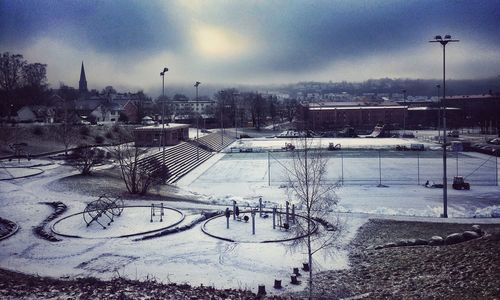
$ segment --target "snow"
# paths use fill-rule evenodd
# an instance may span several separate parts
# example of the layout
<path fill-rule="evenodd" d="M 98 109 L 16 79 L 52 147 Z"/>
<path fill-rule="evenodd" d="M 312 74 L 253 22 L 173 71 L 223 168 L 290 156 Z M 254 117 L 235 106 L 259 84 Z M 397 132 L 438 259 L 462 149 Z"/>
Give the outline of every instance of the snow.
<path fill-rule="evenodd" d="M 49 242 L 35 236 L 31 230 L 52 213 L 52 208 L 39 202 L 62 201 L 69 209 L 62 217 L 80 213 L 93 198 L 69 189 L 50 189 L 52 182 L 78 173 L 68 166 L 54 164 L 38 166 L 44 173 L 28 178 L 0 181 L 0 216 L 20 224 L 20 232 L 1 242 L 0 267 L 27 273 L 60 277 L 93 276 L 106 279 L 119 275 L 134 279 L 154 278 L 167 282 L 211 285 L 221 288 L 246 288 L 256 291 L 258 284 L 265 284 L 269 293 L 282 293 L 271 288 L 275 279 L 282 279 L 285 291 L 302 290 L 306 285 L 293 286 L 288 283 L 293 267 L 301 267 L 306 258 L 306 250 L 303 244 L 289 242 L 259 243 L 263 240 L 287 236 L 284 232 L 272 229 L 272 218 L 263 219 L 256 215 L 256 236 L 251 234 L 251 224 L 230 220 L 230 230 L 226 229 L 225 217 L 216 218 L 206 224 L 211 233 L 237 239 L 237 244 L 210 237 L 201 231 L 202 222 L 189 230 L 144 241 L 133 241 L 136 237 L 96 239 L 92 238 L 62 238 L 61 242 Z M 340 216 L 343 229 L 334 247 L 320 251 L 315 256 L 315 271 L 349 268 L 347 246 L 357 229 L 374 215 L 406 220 L 411 216 L 419 216 L 414 220 L 437 220 L 442 210 L 442 189 L 425 188 L 421 185 L 427 180 L 439 182 L 442 175 L 440 153 L 431 151 L 417 153 L 388 151 L 381 152 L 382 183 L 388 187 L 379 187 L 378 151 L 358 150 L 353 151 L 329 152 L 328 177 L 333 184 L 342 178 L 342 160 L 344 185 L 339 185 L 336 192 L 339 199 L 338 212 L 329 217 Z M 290 200 L 286 190 L 285 169 L 291 163 L 287 153 L 269 153 L 270 169 L 270 184 L 268 184 L 268 153 L 237 153 L 217 154 L 177 183 L 178 195 L 189 195 L 200 201 L 169 201 L 165 204 L 181 211 L 187 216 L 178 226 L 182 226 L 199 216 L 200 211 L 223 210 L 236 200 L 241 208 L 257 205 L 261 196 L 267 209 Z M 474 222 L 498 222 L 500 219 L 484 218 L 500 210 L 500 189 L 495 183 L 496 160 L 488 156 L 474 153 L 460 153 L 459 158 L 459 174 L 466 175 L 472 186 L 470 191 L 448 190 L 450 221 L 470 222 L 470 219 L 453 219 L 475 216 Z M 168 226 L 170 221 L 149 223 L 149 208 L 131 210 L 127 208 L 108 229 L 86 227 L 80 215 L 61 221 L 55 228 L 88 237 L 105 237 Z M 419 143 L 415 140 L 381 139 L 345 139 L 340 142 L 343 148 L 369 147 L 391 149 L 396 144 Z M 280 148 L 288 139 L 253 139 L 242 142 L 242 147 L 269 149 Z M 449 157 L 449 181 L 456 171 L 455 157 Z M 148 205 L 152 202 L 143 200 L 127 200 L 125 205 Z M 322 139 L 321 143 L 326 146 L 330 140 Z M 167 214 L 166 220 L 177 219 Z M 341 139 L 332 139 L 335 144 Z"/>
<path fill-rule="evenodd" d="M 104 215 L 96 220 L 106 227 L 105 229 L 95 221 L 87 225 L 83 218 L 83 214 L 80 213 L 66 217 L 53 225 L 53 230 L 59 234 L 77 236 L 84 238 L 105 238 L 120 237 L 126 235 L 135 235 L 146 232 L 158 231 L 174 225 L 182 220 L 183 216 L 181 212 L 167 208 L 164 209 L 163 221 L 161 223 L 158 209 L 153 218 L 153 222 L 151 222 L 151 206 L 143 206 L 141 207 L 124 207 L 121 215 L 113 217 L 113 222 L 109 224 L 109 219 Z M 160 204 L 155 203 L 155 206 Z"/>

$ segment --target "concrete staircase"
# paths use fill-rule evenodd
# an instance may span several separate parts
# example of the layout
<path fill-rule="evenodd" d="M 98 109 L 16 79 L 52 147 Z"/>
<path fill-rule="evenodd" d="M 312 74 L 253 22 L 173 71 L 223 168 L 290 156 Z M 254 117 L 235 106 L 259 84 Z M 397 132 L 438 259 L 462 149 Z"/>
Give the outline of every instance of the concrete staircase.
<path fill-rule="evenodd" d="M 144 165 L 147 171 L 152 171 L 159 168 L 163 162 L 168 168 L 170 176 L 166 182 L 171 184 L 176 182 L 185 175 L 198 166 L 210 158 L 214 153 L 220 151 L 235 141 L 235 138 L 224 134 L 223 142 L 220 133 L 213 133 L 208 135 L 201 137 L 197 143 L 196 140 L 191 140 L 187 142 L 183 142 L 173 147 L 166 149 L 164 157 L 161 150 L 144 158 L 139 161 L 139 164 Z"/>

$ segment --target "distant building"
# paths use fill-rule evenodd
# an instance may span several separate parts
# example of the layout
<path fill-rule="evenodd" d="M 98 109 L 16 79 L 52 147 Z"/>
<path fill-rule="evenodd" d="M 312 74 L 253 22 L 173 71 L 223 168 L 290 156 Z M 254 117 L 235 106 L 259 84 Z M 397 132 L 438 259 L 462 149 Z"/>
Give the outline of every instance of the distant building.
<path fill-rule="evenodd" d="M 393 104 L 379 105 L 375 103 L 345 102 L 323 102 L 321 103 L 314 103 L 306 104 L 302 103 L 299 108 L 299 118 L 306 123 L 308 128 L 312 130 L 331 130 L 344 128 L 346 126 L 351 126 L 357 129 L 366 130 L 373 128 L 378 124 L 389 124 L 396 128 L 403 126 L 404 119 L 407 112 L 407 106 L 398 105 L 394 103 Z"/>
<path fill-rule="evenodd" d="M 176 145 L 182 141 L 187 141 L 189 138 L 189 124 L 170 123 L 170 124 L 164 126 L 164 127 L 160 124 L 155 125 L 138 127 L 134 129 L 134 135 L 135 145 L 141 147 L 149 147 L 162 146 L 162 140 L 166 146 Z"/>
<path fill-rule="evenodd" d="M 31 106 L 25 106 L 17 111 L 17 121 L 22 122 L 34 122 L 53 123 L 54 121 L 55 112 L 54 108 L 40 105 L 33 105 Z"/>
<path fill-rule="evenodd" d="M 188 115 L 194 113 L 201 114 L 205 113 L 208 109 L 213 109 L 215 105 L 215 101 L 211 100 L 207 98 L 203 98 L 199 97 L 201 98 L 197 100 L 192 99 L 190 100 L 174 100 L 169 102 L 173 110 L 176 115 Z"/>
<path fill-rule="evenodd" d="M 494 93 L 490 91 L 489 93 L 480 95 L 463 95 L 447 97 L 446 102 L 447 107 L 461 108 L 461 113 L 459 122 L 461 127 L 480 127 L 484 132 L 495 133 L 500 133 L 500 93 Z"/>
<path fill-rule="evenodd" d="M 80 78 L 79 83 L 79 91 L 80 95 L 86 94 L 88 91 L 86 78 L 84 66 L 83 61 L 82 61 Z"/>

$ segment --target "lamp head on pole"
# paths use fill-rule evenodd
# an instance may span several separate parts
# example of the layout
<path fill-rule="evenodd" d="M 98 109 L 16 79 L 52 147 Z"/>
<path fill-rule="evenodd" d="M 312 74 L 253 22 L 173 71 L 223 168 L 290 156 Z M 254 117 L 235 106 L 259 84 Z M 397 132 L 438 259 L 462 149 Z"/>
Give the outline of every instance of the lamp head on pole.
<path fill-rule="evenodd" d="M 196 81 L 197 82 L 193 85 L 196 87 L 198 87 L 201 83 L 202 82 Z"/>
<path fill-rule="evenodd" d="M 169 69 L 165 67 L 161 73 L 160 72 L 160 76 L 164 76 L 164 75 L 168 70 Z"/>
<path fill-rule="evenodd" d="M 446 34 L 443 39 L 441 35 L 436 35 L 433 40 L 429 41 L 430 42 L 438 42 L 442 44 L 444 46 L 446 46 L 447 43 L 452 42 L 459 42 L 459 40 L 453 40 L 451 36 L 452 35 Z"/>

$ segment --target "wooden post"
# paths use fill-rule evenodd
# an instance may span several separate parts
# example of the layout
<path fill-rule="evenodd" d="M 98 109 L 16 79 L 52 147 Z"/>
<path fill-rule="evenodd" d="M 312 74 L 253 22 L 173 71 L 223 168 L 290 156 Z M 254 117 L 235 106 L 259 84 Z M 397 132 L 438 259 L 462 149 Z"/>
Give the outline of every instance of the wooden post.
<path fill-rule="evenodd" d="M 273 207 L 273 229 L 277 228 L 276 227 L 276 207 Z"/>
<path fill-rule="evenodd" d="M 255 235 L 255 210 L 252 209 L 251 215 L 252 219 L 252 234 Z"/>
<path fill-rule="evenodd" d="M 259 200 L 259 216 L 262 217 L 262 197 L 260 197 Z"/>

